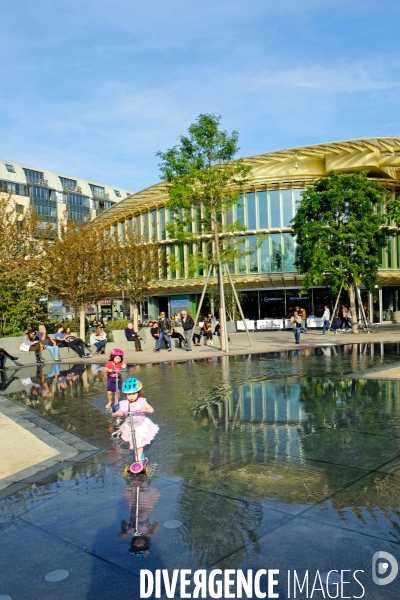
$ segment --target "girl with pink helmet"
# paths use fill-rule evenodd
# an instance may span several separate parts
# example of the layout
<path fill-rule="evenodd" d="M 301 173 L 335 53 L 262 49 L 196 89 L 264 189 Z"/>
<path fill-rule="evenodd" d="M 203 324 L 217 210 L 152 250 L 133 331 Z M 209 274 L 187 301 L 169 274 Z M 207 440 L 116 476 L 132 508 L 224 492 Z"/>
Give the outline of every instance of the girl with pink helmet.
<path fill-rule="evenodd" d="M 116 348 L 111 351 L 109 361 L 104 365 L 107 373 L 107 404 L 105 408 L 107 412 L 112 411 L 112 406 L 113 394 L 115 394 L 114 402 L 114 406 L 118 406 L 118 400 L 119 392 L 122 387 L 122 383 L 121 370 L 126 368 L 126 365 L 123 361 L 124 352 L 120 349 Z"/>

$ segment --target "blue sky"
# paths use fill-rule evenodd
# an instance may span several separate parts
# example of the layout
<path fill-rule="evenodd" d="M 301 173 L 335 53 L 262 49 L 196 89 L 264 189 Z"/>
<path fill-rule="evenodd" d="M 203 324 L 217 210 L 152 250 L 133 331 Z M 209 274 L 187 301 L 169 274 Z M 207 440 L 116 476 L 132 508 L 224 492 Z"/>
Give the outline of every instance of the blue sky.
<path fill-rule="evenodd" d="M 382 0 L 322 2 L 318 0 L 203 0 L 199 3 L 180 0 L 20 0 L 2 4 L 2 22 L 0 76 L 0 157 L 139 191 L 159 180 L 156 152 L 173 146 L 200 112 L 221 113 L 223 128 L 239 131 L 241 157 L 301 145 L 349 138 L 400 135 L 400 32 L 400 3 Z"/>

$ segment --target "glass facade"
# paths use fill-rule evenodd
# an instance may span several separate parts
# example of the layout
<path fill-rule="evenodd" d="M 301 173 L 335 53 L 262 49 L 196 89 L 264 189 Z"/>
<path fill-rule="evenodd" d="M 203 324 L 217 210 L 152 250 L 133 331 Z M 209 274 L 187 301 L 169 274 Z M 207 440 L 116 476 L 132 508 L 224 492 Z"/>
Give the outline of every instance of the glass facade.
<path fill-rule="evenodd" d="M 78 194 L 69 193 L 68 196 L 67 202 L 68 218 L 73 220 L 80 221 L 85 221 L 89 220 L 90 216 L 90 202 L 88 197 Z"/>
<path fill-rule="evenodd" d="M 77 181 L 75 180 L 70 179 L 66 178 L 60 176 L 59 178 L 63 189 L 65 191 L 72 191 L 76 190 L 77 185 Z"/>
<path fill-rule="evenodd" d="M 32 204 L 44 222 L 49 222 L 56 223 L 57 219 L 57 208 L 56 210 L 57 201 L 55 193 L 48 189 L 43 187 L 32 186 L 31 193 Z"/>
<path fill-rule="evenodd" d="M 29 169 L 23 168 L 27 181 L 27 182 L 41 184 L 43 181 L 43 172 L 40 172 Z"/>
<path fill-rule="evenodd" d="M 240 227 L 234 239 L 244 253 L 231 267 L 235 275 L 295 272 L 294 266 L 296 249 L 294 238 L 290 234 L 290 222 L 294 216 L 295 208 L 300 199 L 302 188 L 288 188 L 269 190 L 254 190 L 240 196 L 238 203 L 228 213 L 225 218 L 226 225 L 239 221 L 245 229 L 245 232 Z M 211 251 L 210 244 L 203 239 L 191 244 L 167 244 L 166 252 L 167 262 L 167 279 L 174 279 L 200 277 L 204 275 L 201 260 L 202 253 Z M 162 207 L 136 215 L 127 220 L 129 230 L 133 231 L 147 242 L 168 242 L 169 236 L 166 229 L 170 216 L 167 209 Z M 208 228 L 202 222 L 199 210 L 191 210 L 191 221 L 186 228 L 188 232 L 199 233 Z"/>

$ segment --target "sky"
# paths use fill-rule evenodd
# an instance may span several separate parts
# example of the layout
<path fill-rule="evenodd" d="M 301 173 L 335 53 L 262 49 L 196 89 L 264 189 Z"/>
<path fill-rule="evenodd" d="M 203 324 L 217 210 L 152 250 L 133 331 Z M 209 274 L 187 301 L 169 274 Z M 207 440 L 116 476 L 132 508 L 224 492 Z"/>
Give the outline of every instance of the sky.
<path fill-rule="evenodd" d="M 200 2 L 177 0 L 20 0 L 2 3 L 2 29 L 0 49 L 0 156 L 9 160 L 138 191 L 160 181 L 157 152 L 173 147 L 200 113 L 220 114 L 223 129 L 239 132 L 240 157 L 309 144 L 362 137 L 400 136 L 400 3 L 393 0 L 336 0 L 330 3 L 319 0 L 204 0 Z"/>

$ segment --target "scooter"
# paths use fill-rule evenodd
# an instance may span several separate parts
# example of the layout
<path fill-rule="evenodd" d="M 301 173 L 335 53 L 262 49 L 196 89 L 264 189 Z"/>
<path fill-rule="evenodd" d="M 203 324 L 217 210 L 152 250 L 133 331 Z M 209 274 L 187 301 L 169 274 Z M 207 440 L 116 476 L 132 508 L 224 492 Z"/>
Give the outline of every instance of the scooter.
<path fill-rule="evenodd" d="M 129 415 L 130 421 L 131 435 L 134 454 L 135 458 L 135 462 L 126 465 L 123 472 L 123 475 L 126 476 L 130 474 L 136 475 L 143 474 L 147 476 L 149 475 L 149 462 L 147 458 L 143 453 L 142 458 L 143 467 L 139 461 L 137 451 L 136 437 L 133 423 L 132 418 L 132 414 L 130 411 Z"/>

